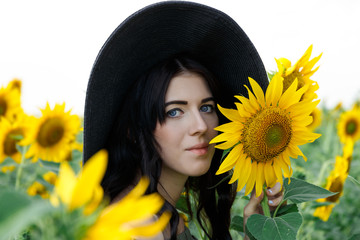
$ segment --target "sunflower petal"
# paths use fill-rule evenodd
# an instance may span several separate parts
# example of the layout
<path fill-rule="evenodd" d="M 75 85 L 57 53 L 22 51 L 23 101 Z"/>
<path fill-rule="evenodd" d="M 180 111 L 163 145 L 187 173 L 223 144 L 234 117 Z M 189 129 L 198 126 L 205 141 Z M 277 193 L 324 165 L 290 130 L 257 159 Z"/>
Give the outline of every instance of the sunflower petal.
<path fill-rule="evenodd" d="M 260 196 L 261 192 L 263 191 L 264 179 L 264 163 L 259 163 L 257 164 L 258 166 L 256 176 L 256 197 Z"/>
<path fill-rule="evenodd" d="M 256 163 L 255 161 L 251 163 L 251 172 L 248 180 L 246 184 L 245 195 L 247 195 L 253 190 L 256 179 L 257 170 L 258 166 L 257 168 L 257 161 Z"/>
<path fill-rule="evenodd" d="M 239 161 L 239 157 L 241 154 L 243 147 L 243 145 L 242 144 L 238 144 L 233 148 L 225 159 L 221 164 L 217 172 L 216 171 L 216 175 L 218 175 L 228 171 L 232 169 L 237 161 Z"/>
<path fill-rule="evenodd" d="M 222 107 L 218 104 L 217 106 L 220 112 L 226 117 L 230 120 L 234 122 L 241 122 L 241 118 L 240 115 L 239 115 L 237 110 L 224 108 Z"/>
<path fill-rule="evenodd" d="M 249 81 L 252 89 L 256 98 L 257 99 L 259 104 L 263 107 L 265 107 L 265 102 L 264 93 L 262 89 L 258 83 L 253 79 L 249 77 Z"/>

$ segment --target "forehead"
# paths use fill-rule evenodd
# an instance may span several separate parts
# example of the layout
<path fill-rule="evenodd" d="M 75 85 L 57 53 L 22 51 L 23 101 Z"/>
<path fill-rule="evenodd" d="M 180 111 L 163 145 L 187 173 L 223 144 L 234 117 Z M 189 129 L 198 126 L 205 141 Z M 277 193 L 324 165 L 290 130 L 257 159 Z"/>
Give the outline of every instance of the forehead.
<path fill-rule="evenodd" d="M 194 73 L 189 72 L 185 72 L 175 76 L 171 80 L 168 88 L 166 94 L 165 99 L 166 101 L 177 100 L 190 100 L 195 98 L 199 98 L 204 99 L 202 98 L 213 97 L 207 82 L 201 75 Z"/>

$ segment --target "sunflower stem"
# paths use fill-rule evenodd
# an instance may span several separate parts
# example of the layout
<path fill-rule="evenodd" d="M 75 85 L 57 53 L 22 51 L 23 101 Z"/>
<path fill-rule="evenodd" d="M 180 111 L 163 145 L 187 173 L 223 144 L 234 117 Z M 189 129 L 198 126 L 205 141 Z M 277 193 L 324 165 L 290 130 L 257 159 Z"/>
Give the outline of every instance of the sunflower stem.
<path fill-rule="evenodd" d="M 264 216 L 272 218 L 271 217 L 271 215 L 268 203 L 268 198 L 266 194 L 266 188 L 263 188 L 264 197 L 263 198 L 261 202 L 261 205 L 263 210 Z"/>
<path fill-rule="evenodd" d="M 20 186 L 20 181 L 22 173 L 23 167 L 25 161 L 25 157 L 26 147 L 22 147 L 21 150 L 21 160 L 19 166 L 17 170 L 15 186 L 15 190 L 18 190 Z"/>
<path fill-rule="evenodd" d="M 282 205 L 286 200 L 282 200 L 281 202 L 277 207 L 273 215 L 273 217 L 274 219 L 277 215 L 278 210 L 279 210 Z"/>

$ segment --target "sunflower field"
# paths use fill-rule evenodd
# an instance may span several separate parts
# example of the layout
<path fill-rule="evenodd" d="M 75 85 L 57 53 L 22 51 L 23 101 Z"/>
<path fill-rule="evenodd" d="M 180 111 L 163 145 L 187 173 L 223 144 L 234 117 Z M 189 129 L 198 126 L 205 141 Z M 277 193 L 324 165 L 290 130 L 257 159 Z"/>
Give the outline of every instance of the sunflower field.
<path fill-rule="evenodd" d="M 320 87 L 315 80 L 321 55 L 311 58 L 312 45 L 294 65 L 286 58 L 276 59 L 278 69 L 268 72 L 272 93 L 263 93 L 263 100 L 255 83 L 250 79 L 251 86 L 247 86 L 249 93 L 249 100 L 242 96 L 237 97 L 240 103 L 237 111 L 247 116 L 246 108 L 256 113 L 251 119 L 266 119 L 265 123 L 280 125 L 287 122 L 289 127 L 279 131 L 275 129 L 269 142 L 270 153 L 255 153 L 251 146 L 256 140 L 251 137 L 259 132 L 242 132 L 249 140 L 241 140 L 241 144 L 225 140 L 220 135 L 212 141 L 216 143 L 223 142 L 216 146 L 222 150 L 235 149 L 231 156 L 250 156 L 254 159 L 237 167 L 239 157 L 231 158 L 229 152 L 218 172 L 232 171 L 231 183 L 238 183 L 238 193 L 232 209 L 231 233 L 234 239 L 243 239 L 243 209 L 249 199 L 248 195 L 255 187 L 257 195 L 261 192 L 263 185 L 272 186 L 279 180 L 287 191 L 291 186 L 309 183 L 331 192 L 323 198 L 317 197 L 310 201 L 296 201 L 289 199 L 284 207 L 279 209 L 279 216 L 283 208 L 290 212 L 299 212 L 301 217 L 294 236 L 278 239 L 360 239 L 360 202 L 358 198 L 360 194 L 360 99 L 355 99 L 350 109 L 343 107 L 341 101 L 335 108 L 328 108 L 320 104 L 316 92 Z M 82 117 L 71 113 L 63 103 L 50 107 L 50 103 L 45 103 L 40 116 L 30 116 L 22 109 L 21 102 L 22 82 L 17 78 L 0 87 L 0 239 L 128 239 L 155 236 L 165 229 L 171 215 L 166 212 L 149 222 L 149 217 L 159 212 L 165 200 L 157 194 L 143 195 L 149 183 L 147 178 L 141 179 L 137 186 L 119 202 L 110 205 L 104 195 L 100 183 L 105 171 L 107 162 L 107 151 L 101 150 L 82 167 Z M 207 239 L 195 219 L 190 219 L 182 197 L 177 206 L 193 235 L 199 239 Z M 281 117 L 267 117 L 275 105 L 289 108 L 293 118 L 289 118 L 284 109 L 274 114 Z M 232 111 L 220 108 L 225 116 L 235 119 Z M 249 236 L 254 239 L 273 239 L 263 236 Z M 300 197 L 307 198 L 311 193 L 303 191 Z M 278 144 L 285 144 L 292 148 L 287 151 Z M 227 132 L 229 128 L 219 126 L 219 131 Z M 251 173 L 241 172 L 240 169 L 250 169 Z M 267 101 L 273 104 L 266 110 Z M 296 100 L 300 104 L 292 108 L 290 102 L 295 106 Z M 276 97 L 279 86 L 283 89 Z M 189 198 L 196 204 L 196 197 Z M 289 137 L 284 143 L 284 135 Z M 280 98 L 281 93 L 286 101 Z M 255 126 L 264 122 L 256 122 Z"/>

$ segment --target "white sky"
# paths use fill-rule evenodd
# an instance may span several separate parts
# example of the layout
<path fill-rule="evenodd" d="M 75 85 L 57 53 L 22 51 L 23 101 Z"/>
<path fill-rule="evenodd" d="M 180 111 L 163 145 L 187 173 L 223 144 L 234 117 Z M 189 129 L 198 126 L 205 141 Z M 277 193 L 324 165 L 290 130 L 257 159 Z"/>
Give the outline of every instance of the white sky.
<path fill-rule="evenodd" d="M 39 108 L 44 108 L 47 101 L 52 105 L 65 102 L 68 109 L 72 108 L 72 113 L 83 115 L 86 88 L 92 65 L 102 45 L 114 29 L 128 16 L 142 7 L 158 1 L 142 0 L 127 1 L 113 0 L 92 1 L 72 0 L 14 0 L 0 2 L 0 86 L 5 85 L 16 76 L 23 81 L 22 106 L 28 114 L 39 114 Z M 286 57 L 294 63 L 301 57 L 310 44 L 314 44 L 312 58 L 323 52 L 323 55 L 318 64 L 321 68 L 311 77 L 321 85 L 318 94 L 324 105 L 331 107 L 341 101 L 348 107 L 360 96 L 360 0 L 239 0 L 235 1 L 223 0 L 196 1 L 219 9 L 234 18 L 251 39 L 258 51 L 267 70 L 276 70 L 275 58 Z"/>

